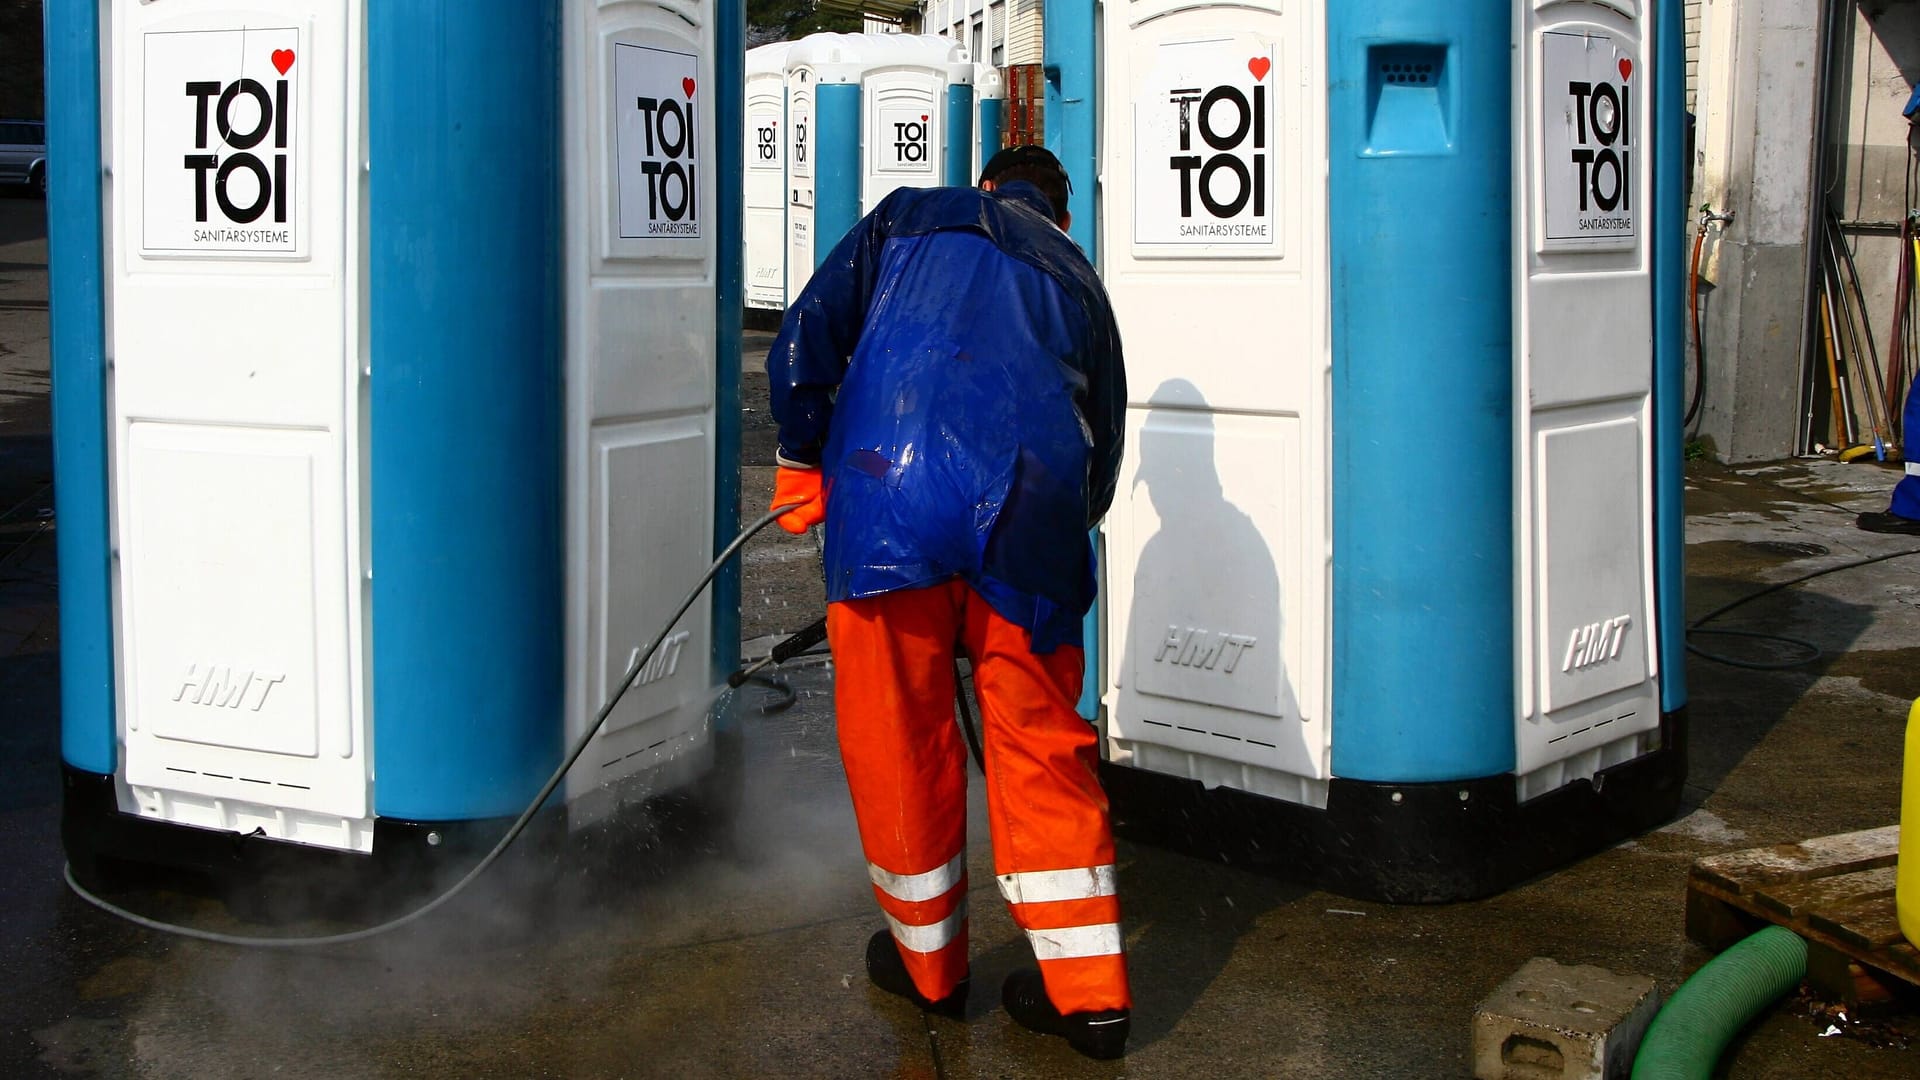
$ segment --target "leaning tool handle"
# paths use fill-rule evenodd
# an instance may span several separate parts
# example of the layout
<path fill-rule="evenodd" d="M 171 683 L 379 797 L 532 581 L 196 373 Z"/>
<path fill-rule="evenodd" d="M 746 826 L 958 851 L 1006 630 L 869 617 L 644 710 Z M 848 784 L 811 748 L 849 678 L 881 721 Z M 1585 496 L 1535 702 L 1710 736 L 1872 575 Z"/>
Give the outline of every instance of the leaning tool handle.
<path fill-rule="evenodd" d="M 748 682 L 753 675 L 767 666 L 782 664 L 820 643 L 826 636 L 826 620 L 823 616 L 773 647 L 768 657 L 729 675 L 727 680 L 730 687 L 737 688 Z"/>

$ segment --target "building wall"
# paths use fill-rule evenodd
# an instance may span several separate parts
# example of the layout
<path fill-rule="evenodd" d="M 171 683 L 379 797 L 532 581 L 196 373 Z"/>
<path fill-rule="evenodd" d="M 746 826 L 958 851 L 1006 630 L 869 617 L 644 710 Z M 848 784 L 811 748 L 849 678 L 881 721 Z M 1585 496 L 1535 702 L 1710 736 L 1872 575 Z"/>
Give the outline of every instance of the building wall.
<path fill-rule="evenodd" d="M 1006 66 L 1043 63 L 1043 23 L 1044 7 L 1043 0 L 1009 0 Z"/>
<path fill-rule="evenodd" d="M 927 0 L 921 7 L 921 32 L 949 37 L 964 43 L 974 61 L 998 67 L 1041 62 L 1041 20 L 1042 0 Z"/>
<path fill-rule="evenodd" d="M 1695 111 L 1696 106 L 1701 40 L 1702 11 L 1704 0 L 1684 0 L 1685 51 L 1686 73 L 1685 81 L 1686 91 L 1686 107 L 1689 112 Z"/>
<path fill-rule="evenodd" d="M 1832 415 L 1829 371 L 1817 297 L 1828 209 L 1857 266 L 1865 316 L 1861 332 L 1870 334 L 1883 378 L 1890 349 L 1900 261 L 1899 223 L 1920 193 L 1920 179 L 1908 191 L 1915 130 L 1901 114 L 1920 76 L 1920 7 L 1909 0 L 1689 0 L 1689 76 L 1698 126 L 1689 242 L 1702 230 L 1699 207 L 1734 213 L 1733 221 L 1706 225 L 1700 291 L 1707 381 L 1701 414 L 1689 432 L 1725 461 L 1765 460 L 1846 443 Z M 1900 398 L 1899 387 L 1875 390 L 1870 349 L 1862 340 L 1860 368 L 1843 352 L 1837 360 L 1851 400 L 1856 445 L 1873 439 L 1869 399 Z"/>
<path fill-rule="evenodd" d="M 1724 461 L 1740 462 L 1783 458 L 1798 450 L 1807 324 L 1809 242 L 1814 211 L 1814 153 L 1824 0 L 1706 0 L 1701 6 L 1696 180 L 1691 202 L 1733 215 L 1731 221 L 1706 227 L 1700 293 L 1706 363 L 1701 408 L 1688 432 Z"/>

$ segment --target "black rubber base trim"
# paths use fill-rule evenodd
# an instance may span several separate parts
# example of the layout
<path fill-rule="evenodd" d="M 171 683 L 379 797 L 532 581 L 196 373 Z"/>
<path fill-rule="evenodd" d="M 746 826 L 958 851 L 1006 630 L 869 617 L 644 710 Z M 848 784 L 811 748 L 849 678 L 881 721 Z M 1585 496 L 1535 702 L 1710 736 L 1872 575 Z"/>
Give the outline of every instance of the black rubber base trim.
<path fill-rule="evenodd" d="M 1686 771 L 1685 708 L 1662 716 L 1663 748 L 1520 805 L 1512 774 L 1441 783 L 1391 784 L 1332 779 L 1325 810 L 1127 767 L 1102 764 L 1102 779 L 1111 800 L 1115 833 L 1128 839 L 1237 864 L 1347 896 L 1393 903 L 1440 903 L 1488 897 L 1665 822 L 1677 812 Z"/>

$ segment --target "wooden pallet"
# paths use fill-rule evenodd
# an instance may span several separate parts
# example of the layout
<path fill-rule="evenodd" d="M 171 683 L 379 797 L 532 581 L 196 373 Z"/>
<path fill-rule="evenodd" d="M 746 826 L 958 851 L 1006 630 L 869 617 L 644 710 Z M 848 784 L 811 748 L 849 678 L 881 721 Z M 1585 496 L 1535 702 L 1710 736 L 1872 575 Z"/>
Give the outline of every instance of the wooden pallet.
<path fill-rule="evenodd" d="M 1768 923 L 1793 929 L 1808 942 L 1808 983 L 1820 997 L 1850 1004 L 1874 1003 L 1920 987 L 1920 952 L 1902 936 L 1895 917 L 1895 866 L 1899 829 L 1898 825 L 1728 853 L 1696 861 L 1689 875 L 1686 911 L 1687 936 L 1707 948 L 1718 952 Z"/>

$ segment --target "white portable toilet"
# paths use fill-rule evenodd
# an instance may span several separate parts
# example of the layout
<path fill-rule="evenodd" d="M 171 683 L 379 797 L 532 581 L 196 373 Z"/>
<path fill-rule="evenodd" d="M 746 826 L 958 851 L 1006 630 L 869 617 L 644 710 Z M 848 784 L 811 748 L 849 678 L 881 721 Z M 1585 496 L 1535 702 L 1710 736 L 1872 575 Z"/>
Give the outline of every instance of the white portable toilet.
<path fill-rule="evenodd" d="M 975 137 L 973 143 L 973 157 L 970 177 L 977 182 L 986 161 L 1000 149 L 1005 129 L 1005 79 L 1000 69 L 988 64 L 976 63 L 974 67 Z"/>
<path fill-rule="evenodd" d="M 787 240 L 785 227 L 787 207 L 786 57 L 794 42 L 776 42 L 748 50 L 745 62 L 745 151 L 746 171 L 744 180 L 745 282 L 746 303 L 749 308 L 776 310 L 785 308 Z"/>
<path fill-rule="evenodd" d="M 720 438 L 719 387 L 736 383 L 738 295 L 724 305 L 716 293 L 722 245 L 732 241 L 726 202 L 736 198 L 743 146 L 732 126 L 741 115 L 739 65 L 717 63 L 719 51 L 738 52 L 732 41 L 719 42 L 719 0 L 701 0 L 696 20 L 659 6 L 567 0 L 563 48 L 566 200 L 566 564 L 568 569 L 566 738 L 571 741 L 585 731 L 685 590 L 707 567 L 722 532 L 731 537 L 732 513 L 722 515 L 721 474 L 731 475 L 738 451 Z M 592 820 L 608 807 L 609 782 L 650 771 L 653 791 L 683 786 L 712 764 L 716 745 L 709 724 L 719 659 L 737 654 L 737 598 L 727 609 L 695 604 L 665 641 L 568 776 L 566 792 L 574 821 Z"/>
<path fill-rule="evenodd" d="M 863 34 L 853 50 L 853 61 L 860 66 L 863 147 L 860 200 L 861 213 L 870 212 L 891 192 L 902 187 L 924 188 L 967 183 L 974 151 L 972 91 L 974 68 L 964 47 L 948 38 L 933 35 Z"/>
<path fill-rule="evenodd" d="M 236 7 L 225 0 L 179 0 L 165 4 L 61 5 L 48 70 L 58 168 L 50 192 L 61 512 L 63 750 L 67 852 L 83 879 L 99 860 L 226 862 L 266 844 L 363 856 L 388 867 L 489 843 L 528 804 L 735 522 L 735 408 L 740 300 L 737 235 L 723 207 L 740 196 L 739 6 L 732 0 L 696 0 L 685 7 L 473 0 L 454 19 L 441 5 L 303 1 Z M 649 773 L 621 794 L 663 791 L 709 774 L 720 742 L 707 706 L 737 650 L 737 590 L 726 582 L 674 630 L 570 775 L 565 792 L 576 822 L 605 812 L 613 780 Z"/>
<path fill-rule="evenodd" d="M 857 220 L 896 188 L 968 184 L 973 151 L 972 66 L 958 42 L 934 35 L 876 34 L 816 34 L 800 40 L 787 55 L 788 118 L 792 136 L 788 186 L 788 298 L 798 295 L 820 260 Z"/>
<path fill-rule="evenodd" d="M 1656 320 L 1655 270 L 1678 252 L 1677 185 L 1653 192 L 1680 169 L 1676 18 L 1655 24 L 1649 7 L 1584 0 L 1205 4 L 1149 0 L 1122 9 L 1049 4 L 1049 62 L 1068 70 L 1072 48 L 1100 48 L 1097 258 L 1126 342 L 1130 402 L 1125 466 L 1103 533 L 1103 628 L 1097 676 L 1115 821 L 1133 835 L 1280 863 L 1347 893 L 1432 902 L 1483 895 L 1665 819 L 1676 804 L 1685 767 L 1677 401 L 1677 319 Z M 1086 147 L 1094 110 L 1049 104 L 1048 138 Z"/>

